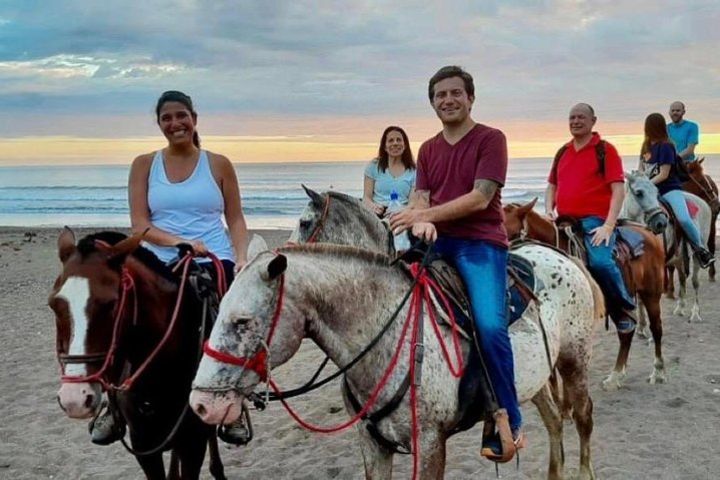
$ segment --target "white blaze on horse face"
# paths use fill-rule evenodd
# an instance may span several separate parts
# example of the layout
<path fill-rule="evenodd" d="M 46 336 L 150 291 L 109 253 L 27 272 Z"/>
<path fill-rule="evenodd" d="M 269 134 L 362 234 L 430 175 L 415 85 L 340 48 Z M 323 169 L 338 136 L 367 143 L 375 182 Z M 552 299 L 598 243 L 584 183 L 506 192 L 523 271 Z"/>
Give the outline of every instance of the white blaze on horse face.
<path fill-rule="evenodd" d="M 84 277 L 68 277 L 56 297 L 64 299 L 69 305 L 71 325 L 70 332 L 70 345 L 68 354 L 73 355 L 81 355 L 85 354 L 85 346 L 89 322 L 86 313 L 86 309 L 90 296 L 89 279 Z M 80 364 L 68 364 L 65 373 L 68 375 L 78 375 L 82 376 L 87 375 L 86 365 L 82 363 Z"/>

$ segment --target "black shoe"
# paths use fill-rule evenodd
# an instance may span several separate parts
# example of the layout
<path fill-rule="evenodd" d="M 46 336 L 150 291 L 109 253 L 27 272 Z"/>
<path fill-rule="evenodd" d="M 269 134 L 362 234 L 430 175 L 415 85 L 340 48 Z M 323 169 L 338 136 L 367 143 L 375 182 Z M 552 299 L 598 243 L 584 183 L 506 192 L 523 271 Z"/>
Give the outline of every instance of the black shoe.
<path fill-rule="evenodd" d="M 220 426 L 217 435 L 223 442 L 234 445 L 245 445 L 249 443 L 252 438 L 252 432 L 244 423 L 242 417 L 231 424 Z"/>
<path fill-rule="evenodd" d="M 695 256 L 700 263 L 701 268 L 706 269 L 715 262 L 715 258 L 710 251 L 704 248 L 700 248 L 694 252 Z"/>
<path fill-rule="evenodd" d="M 105 412 L 98 416 L 90 422 L 89 429 L 92 443 L 104 446 L 109 445 L 123 438 L 126 430 L 125 424 L 120 420 L 115 418 L 109 407 Z"/>

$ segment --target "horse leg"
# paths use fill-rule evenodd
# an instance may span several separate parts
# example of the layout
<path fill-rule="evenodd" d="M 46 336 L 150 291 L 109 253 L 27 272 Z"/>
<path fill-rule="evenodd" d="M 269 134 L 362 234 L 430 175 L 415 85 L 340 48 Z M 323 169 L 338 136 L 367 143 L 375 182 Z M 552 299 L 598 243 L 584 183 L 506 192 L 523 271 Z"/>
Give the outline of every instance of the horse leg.
<path fill-rule="evenodd" d="M 552 393 L 547 383 L 538 391 L 532 399 L 532 401 L 537 407 L 543 422 L 548 432 L 550 447 L 548 474 L 548 479 L 555 480 L 562 480 L 564 471 L 563 429 L 563 421 L 557 406 L 552 396 Z"/>
<path fill-rule="evenodd" d="M 700 311 L 699 300 L 699 272 L 700 268 L 698 259 L 693 259 L 693 268 L 692 275 L 691 279 L 694 292 L 694 298 L 693 305 L 691 309 L 691 314 L 689 320 L 690 322 L 694 321 L 701 322 L 702 320 L 699 311 Z"/>
<path fill-rule="evenodd" d="M 666 379 L 664 364 L 664 360 L 662 354 L 662 338 L 663 330 L 661 314 L 660 295 L 654 295 L 642 294 L 643 303 L 648 312 L 651 330 L 655 347 L 655 355 L 653 372 L 648 379 L 649 384 L 661 383 L 665 383 Z"/>
<path fill-rule="evenodd" d="M 420 480 L 442 480 L 444 477 L 446 458 L 446 443 L 447 437 L 443 432 L 429 430 L 431 431 L 421 431 L 420 440 L 420 476 Z"/>
<path fill-rule="evenodd" d="M 607 391 L 613 391 L 622 387 L 622 384 L 626 375 L 626 366 L 630 348 L 634 334 L 634 331 L 622 334 L 618 333 L 620 345 L 614 369 L 606 379 L 602 383 L 602 388 Z"/>
<path fill-rule="evenodd" d="M 175 440 L 176 449 L 180 458 L 181 476 L 181 480 L 194 480 L 199 479 L 201 469 L 205 455 L 207 443 L 206 433 L 201 425 L 200 428 L 191 428 L 186 434 Z"/>
<path fill-rule="evenodd" d="M 687 314 L 686 309 L 686 284 L 687 276 L 685 271 L 685 267 L 684 265 L 677 269 L 678 273 L 679 286 L 678 291 L 678 295 L 676 303 L 673 312 L 674 315 L 684 316 Z"/>
<path fill-rule="evenodd" d="M 665 268 L 665 286 L 664 284 L 665 290 L 665 294 L 668 299 L 675 299 L 675 292 L 674 277 L 675 267 L 668 264 Z"/>
<path fill-rule="evenodd" d="M 207 441 L 209 456 L 209 470 L 213 478 L 217 480 L 226 480 L 223 463 L 219 452 L 218 443 L 214 428 L 211 428 Z"/>
<path fill-rule="evenodd" d="M 582 480 L 595 480 L 595 475 L 591 457 L 591 437 L 594 425 L 592 416 L 593 410 L 593 402 L 589 395 L 588 376 L 588 361 L 576 361 L 565 367 L 564 375 L 567 380 L 567 386 L 573 400 L 573 419 L 579 436 L 580 444 L 580 461 L 579 478 Z"/>
<path fill-rule="evenodd" d="M 716 229 L 716 223 L 719 212 L 716 210 L 711 213 L 711 221 L 707 247 L 714 257 L 715 255 L 716 247 L 715 243 Z M 708 270 L 709 282 L 715 282 L 715 265 L 714 263 L 710 265 Z"/>
<path fill-rule="evenodd" d="M 637 335 L 642 338 L 650 340 L 650 332 L 648 328 L 648 323 L 647 318 L 646 311 L 643 307 L 643 304 L 638 300 L 638 296 L 636 296 L 636 301 L 638 318 L 637 331 Z"/>
<path fill-rule="evenodd" d="M 366 480 L 382 480 L 392 478 L 392 464 L 393 454 L 379 445 L 372 437 L 365 426 L 364 422 L 360 422 L 357 427 L 360 438 L 360 443 L 364 466 Z"/>
<path fill-rule="evenodd" d="M 178 456 L 176 450 L 171 450 L 170 459 L 167 476 L 168 480 L 180 480 L 180 465 Z"/>
<path fill-rule="evenodd" d="M 148 480 L 166 480 L 166 475 L 163 461 L 162 454 L 157 454 L 153 455 L 136 457 L 138 462 L 140 465 L 143 472 Z"/>

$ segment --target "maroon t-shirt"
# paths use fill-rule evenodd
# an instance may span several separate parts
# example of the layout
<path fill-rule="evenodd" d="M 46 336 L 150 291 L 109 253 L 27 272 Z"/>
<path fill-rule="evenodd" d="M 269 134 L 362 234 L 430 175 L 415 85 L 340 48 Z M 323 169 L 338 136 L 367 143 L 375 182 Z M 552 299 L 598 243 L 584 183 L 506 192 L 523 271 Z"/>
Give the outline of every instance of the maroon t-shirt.
<path fill-rule="evenodd" d="M 419 150 L 416 181 L 416 190 L 425 190 L 430 192 L 430 206 L 445 204 L 471 191 L 476 180 L 482 179 L 491 180 L 504 187 L 508 162 L 506 139 L 501 131 L 478 123 L 456 145 L 450 145 L 441 133 L 423 143 Z M 507 233 L 504 226 L 504 215 L 501 202 L 501 191 L 499 187 L 487 208 L 456 220 L 436 223 L 439 236 L 485 240 L 504 247 L 508 246 Z"/>

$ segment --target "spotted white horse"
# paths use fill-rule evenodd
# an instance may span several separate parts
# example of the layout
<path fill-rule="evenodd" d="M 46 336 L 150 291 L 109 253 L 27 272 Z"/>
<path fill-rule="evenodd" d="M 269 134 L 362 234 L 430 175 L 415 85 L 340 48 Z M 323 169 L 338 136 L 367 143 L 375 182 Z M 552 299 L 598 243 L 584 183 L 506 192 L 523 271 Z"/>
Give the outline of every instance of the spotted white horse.
<path fill-rule="evenodd" d="M 238 275 L 224 299 L 209 341 L 209 349 L 234 357 L 257 358 L 268 339 L 273 317 L 278 316 L 267 350 L 269 369 L 285 363 L 296 353 L 304 337 L 309 337 L 339 366 L 347 364 L 375 337 L 411 285 L 411 281 L 400 267 L 390 265 L 390 257 L 351 247 L 332 245 L 303 245 L 283 248 L 258 255 Z M 509 330 L 514 353 L 517 391 L 521 401 L 532 400 L 538 408 L 550 435 L 550 458 L 548 479 L 563 479 L 562 418 L 554 402 L 548 380 L 551 373 L 546 354 L 540 320 L 545 327 L 552 364 L 570 380 L 566 381 L 580 438 L 580 479 L 595 479 L 590 453 L 590 438 L 592 431 L 592 402 L 588 393 L 588 364 L 591 354 L 593 329 L 605 313 L 602 297 L 597 286 L 576 263 L 551 249 L 535 245 L 518 248 L 517 253 L 534 264 L 538 277 L 547 287 L 539 292 L 539 307 L 533 305 Z M 458 422 L 458 381 L 447 369 L 438 339 L 431 333 L 425 336 L 423 383 L 418 408 L 421 430 L 420 456 L 421 460 L 420 479 L 443 479 L 445 463 L 445 442 Z M 231 364 L 206 354 L 201 362 L 190 399 L 191 408 L 205 421 L 212 424 L 232 422 L 240 415 L 243 398 L 257 388 L 262 376 L 253 369 Z M 347 379 L 361 401 L 368 398 L 385 370 L 401 335 L 400 324 L 395 324 L 374 347 L 372 353 L 347 372 Z M 393 454 L 375 442 L 365 428 L 359 428 L 366 478 L 391 478 Z M 379 423 L 380 432 L 388 439 L 402 445 L 410 445 L 409 399 L 406 394 L 397 410 Z M 398 367 L 379 396 L 379 405 L 386 404 L 399 388 L 409 369 L 407 347 L 401 354 Z M 434 331 L 426 314 L 423 318 L 425 333 Z M 444 341 L 450 342 L 449 330 L 441 330 Z M 397 318 L 406 318 L 407 304 Z M 464 356 L 469 346 L 463 343 Z"/>

